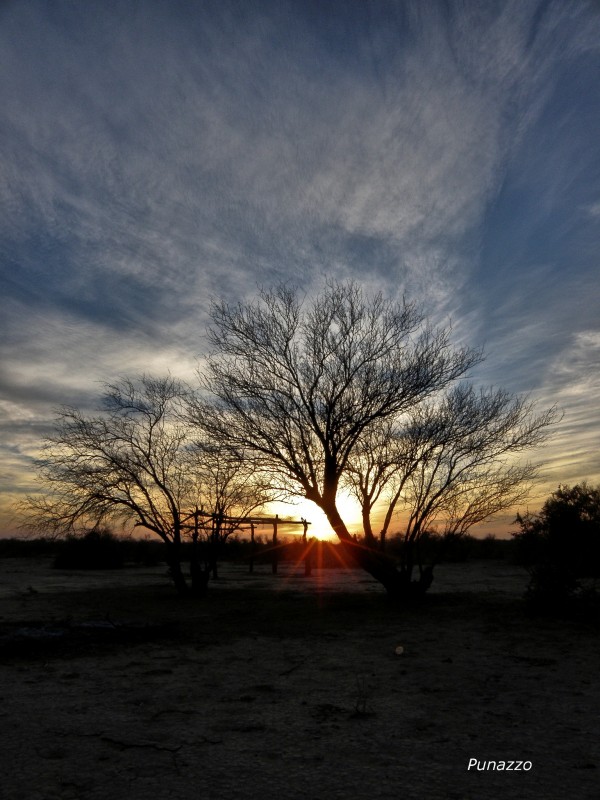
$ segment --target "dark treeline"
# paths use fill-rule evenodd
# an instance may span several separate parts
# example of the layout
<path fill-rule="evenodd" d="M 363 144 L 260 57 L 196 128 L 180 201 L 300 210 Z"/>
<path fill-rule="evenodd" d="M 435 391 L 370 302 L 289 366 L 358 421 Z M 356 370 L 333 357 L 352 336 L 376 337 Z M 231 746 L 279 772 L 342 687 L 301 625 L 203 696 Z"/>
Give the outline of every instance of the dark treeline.
<path fill-rule="evenodd" d="M 82 537 L 20 539 L 16 538 L 0 539 L 0 558 L 44 557 L 53 559 L 53 566 L 63 569 L 114 569 L 129 565 L 153 566 L 168 561 L 164 543 L 154 539 L 120 536 L 106 530 L 91 532 Z M 481 539 L 467 534 L 447 542 L 435 534 L 426 534 L 421 538 L 422 557 L 429 562 L 441 560 L 454 563 L 483 559 L 498 559 L 510 561 L 514 560 L 515 544 L 514 540 L 498 539 L 491 535 Z M 253 545 L 249 539 L 237 536 L 230 537 L 219 545 L 218 562 L 248 564 L 253 560 L 256 565 L 271 565 L 275 549 L 269 537 L 258 534 Z M 347 564 L 343 549 L 338 542 L 312 539 L 307 543 L 313 568 L 339 568 Z M 276 547 L 277 561 L 284 563 L 304 563 L 307 547 L 300 538 L 284 537 Z M 403 536 L 390 536 L 388 547 L 391 556 L 401 557 L 404 544 Z M 190 543 L 182 545 L 184 549 L 192 547 Z"/>

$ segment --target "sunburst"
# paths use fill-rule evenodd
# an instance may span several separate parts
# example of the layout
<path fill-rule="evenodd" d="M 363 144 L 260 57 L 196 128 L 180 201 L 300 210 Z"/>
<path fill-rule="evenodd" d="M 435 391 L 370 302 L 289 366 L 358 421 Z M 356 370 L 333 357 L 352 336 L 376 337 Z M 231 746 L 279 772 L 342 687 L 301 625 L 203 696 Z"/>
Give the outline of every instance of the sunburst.
<path fill-rule="evenodd" d="M 269 506 L 268 514 L 278 514 L 283 520 L 287 517 L 297 520 L 303 518 L 311 522 L 308 532 L 308 536 L 320 539 L 336 539 L 335 534 L 322 509 L 310 500 L 299 498 L 286 503 L 280 502 L 274 503 Z M 351 533 L 360 533 L 362 529 L 360 504 L 353 496 L 346 492 L 339 492 L 336 503 L 339 512 Z M 292 531 L 301 534 L 300 529 Z"/>

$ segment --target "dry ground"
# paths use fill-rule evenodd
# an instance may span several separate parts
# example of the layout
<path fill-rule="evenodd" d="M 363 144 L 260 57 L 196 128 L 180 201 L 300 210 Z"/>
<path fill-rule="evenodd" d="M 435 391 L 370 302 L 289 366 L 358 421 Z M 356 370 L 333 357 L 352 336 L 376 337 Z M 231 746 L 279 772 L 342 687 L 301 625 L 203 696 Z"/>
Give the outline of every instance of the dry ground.
<path fill-rule="evenodd" d="M 432 592 L 423 604 L 407 608 L 392 607 L 376 585 L 360 572 L 322 571 L 310 579 L 284 570 L 272 577 L 266 570 L 249 577 L 242 567 L 228 567 L 204 602 L 182 601 L 174 595 L 162 569 L 133 568 L 107 573 L 65 573 L 50 569 L 48 562 L 8 559 L 0 561 L 0 637 L 1 671 L 0 742 L 4 772 L 2 796 L 8 800 L 120 800 L 265 798 L 447 800 L 496 798 L 591 799 L 600 798 L 600 644 L 597 630 L 582 623 L 530 618 L 519 600 L 527 581 L 524 572 L 501 563 L 486 562 L 440 567 Z M 532 761 L 530 772 L 467 772 L 468 759 Z"/>

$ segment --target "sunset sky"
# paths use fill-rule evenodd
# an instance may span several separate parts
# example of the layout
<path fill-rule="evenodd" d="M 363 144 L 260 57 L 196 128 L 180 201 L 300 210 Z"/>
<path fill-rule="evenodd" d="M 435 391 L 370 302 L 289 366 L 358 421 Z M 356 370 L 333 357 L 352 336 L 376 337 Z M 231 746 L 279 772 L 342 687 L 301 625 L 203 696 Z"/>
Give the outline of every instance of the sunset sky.
<path fill-rule="evenodd" d="M 181 2 L 177 0 L 19 2 L 0 3 L 0 200 L 1 206 L 0 535 L 14 530 L 8 505 L 32 488 L 33 462 L 58 406 L 65 403 L 92 410 L 106 381 L 143 372 L 190 377 L 205 347 L 206 313 L 210 297 L 250 298 L 260 286 L 289 279 L 311 293 L 329 276 L 360 279 L 368 288 L 421 301 L 436 323 L 452 323 L 456 341 L 484 347 L 487 357 L 473 379 L 529 394 L 545 406 L 557 402 L 565 415 L 540 457 L 546 461 L 543 478 L 529 504 L 534 509 L 559 483 L 600 482 L 600 9 L 598 0 L 343 1 Z M 505 515 L 495 528 L 506 532 L 511 514 Z"/>

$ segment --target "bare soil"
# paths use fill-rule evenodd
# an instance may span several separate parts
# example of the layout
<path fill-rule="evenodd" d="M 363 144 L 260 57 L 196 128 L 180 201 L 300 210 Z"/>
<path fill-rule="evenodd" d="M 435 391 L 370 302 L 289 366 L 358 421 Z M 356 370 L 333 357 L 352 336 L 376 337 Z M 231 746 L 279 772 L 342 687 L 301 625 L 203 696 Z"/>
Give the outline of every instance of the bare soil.
<path fill-rule="evenodd" d="M 423 603 L 401 608 L 390 604 L 377 584 L 355 570 L 317 570 L 311 579 L 283 566 L 275 577 L 262 567 L 251 577 L 242 566 L 226 566 L 204 602 L 176 597 L 163 568 L 131 568 L 103 573 L 55 571 L 47 561 L 7 559 L 0 561 L 0 743 L 4 773 L 2 796 L 8 800 L 153 800 L 172 797 L 178 800 L 386 798 L 397 800 L 480 800 L 484 798 L 597 799 L 600 795 L 600 641 L 597 629 L 585 622 L 529 616 L 521 598 L 528 578 L 522 570 L 496 561 L 440 566 L 432 590 Z M 469 760 L 531 762 L 531 770 L 489 771 L 466 770 Z"/>

